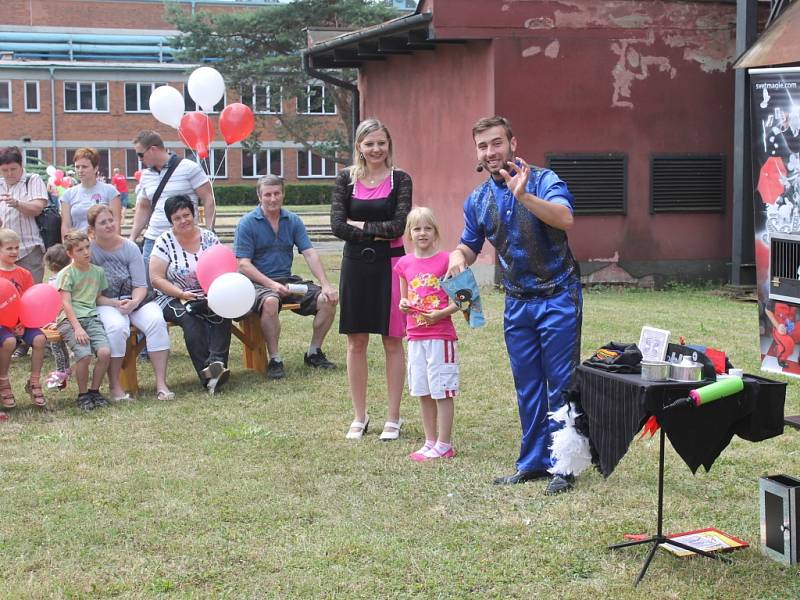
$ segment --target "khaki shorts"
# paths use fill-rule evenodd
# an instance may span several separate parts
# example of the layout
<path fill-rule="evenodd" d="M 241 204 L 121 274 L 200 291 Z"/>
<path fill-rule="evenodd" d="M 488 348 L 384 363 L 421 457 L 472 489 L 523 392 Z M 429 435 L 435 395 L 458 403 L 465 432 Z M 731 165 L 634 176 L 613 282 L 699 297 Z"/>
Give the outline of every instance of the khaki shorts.
<path fill-rule="evenodd" d="M 89 344 L 80 344 L 76 341 L 74 330 L 67 319 L 61 320 L 57 325 L 57 329 L 61 335 L 63 340 L 74 355 L 75 362 L 92 355 L 96 355 L 99 348 L 106 347 L 110 347 L 105 330 L 99 317 L 88 317 L 84 318 L 77 318 L 80 324 L 86 332 L 90 339 Z"/>

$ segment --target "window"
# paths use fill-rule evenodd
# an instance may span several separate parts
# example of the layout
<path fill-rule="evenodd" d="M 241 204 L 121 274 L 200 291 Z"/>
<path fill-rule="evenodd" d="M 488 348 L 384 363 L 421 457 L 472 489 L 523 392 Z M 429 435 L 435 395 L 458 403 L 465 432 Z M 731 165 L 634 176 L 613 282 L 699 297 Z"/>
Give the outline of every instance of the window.
<path fill-rule="evenodd" d="M 242 150 L 242 177 L 249 178 L 270 174 L 282 176 L 282 151 L 279 149 L 264 149 L 255 154 Z"/>
<path fill-rule="evenodd" d="M 110 176 L 110 153 L 108 149 L 96 149 L 100 156 L 98 167 L 98 177 L 103 177 L 109 180 Z M 74 163 L 74 155 L 77 149 L 65 149 L 65 164 L 71 168 Z"/>
<path fill-rule="evenodd" d="M 573 208 L 575 215 L 626 214 L 626 156 L 619 154 L 587 154 L 585 155 L 547 155 L 547 164 L 567 185 L 574 198 Z"/>
<path fill-rule="evenodd" d="M 227 153 L 225 148 L 210 148 L 208 158 L 204 159 L 199 159 L 193 150 L 187 149 L 185 157 L 199 164 L 212 180 L 218 178 L 227 178 Z"/>
<path fill-rule="evenodd" d="M 11 83 L 10 81 L 0 81 L 0 111 L 10 112 L 12 108 Z"/>
<path fill-rule="evenodd" d="M 39 112 L 40 110 L 39 81 L 24 81 L 24 89 L 25 111 L 28 112 Z"/>
<path fill-rule="evenodd" d="M 149 98 L 155 88 L 165 85 L 164 83 L 125 83 L 125 112 L 150 112 L 149 105 Z"/>
<path fill-rule="evenodd" d="M 126 149 L 125 153 L 125 176 L 130 179 L 134 177 L 134 173 L 143 169 L 142 161 L 137 156 L 135 149 Z"/>
<path fill-rule="evenodd" d="M 335 162 L 329 159 L 323 158 L 310 151 L 298 151 L 298 170 L 297 168 L 298 177 L 335 177 L 337 173 L 337 166 Z"/>
<path fill-rule="evenodd" d="M 41 162 L 41 149 L 37 148 L 31 149 L 25 149 L 23 158 L 24 162 L 24 166 L 38 166 Z"/>
<path fill-rule="evenodd" d="M 703 212 L 720 213 L 724 212 L 726 203 L 726 161 L 724 155 L 659 155 L 651 157 L 651 213 L 674 213 Z"/>
<path fill-rule="evenodd" d="M 66 112 L 108 112 L 108 84 L 104 82 L 72 82 L 64 81 L 64 106 Z"/>
<path fill-rule="evenodd" d="M 185 111 L 190 112 L 201 110 L 194 101 L 191 97 L 188 90 L 188 85 L 185 85 L 183 94 L 185 103 Z M 217 113 L 221 112 L 225 105 L 226 97 L 226 92 L 222 98 L 213 108 L 212 113 Z"/>
<path fill-rule="evenodd" d="M 254 113 L 271 114 L 278 114 L 282 112 L 281 99 L 281 90 L 280 86 L 261 85 L 254 85 L 242 89 L 241 102 L 251 108 Z"/>
<path fill-rule="evenodd" d="M 325 85 L 310 85 L 307 86 L 306 95 L 298 98 L 298 113 L 305 114 L 319 114 L 332 115 L 336 114 L 336 107 L 334 103 L 332 94 Z"/>

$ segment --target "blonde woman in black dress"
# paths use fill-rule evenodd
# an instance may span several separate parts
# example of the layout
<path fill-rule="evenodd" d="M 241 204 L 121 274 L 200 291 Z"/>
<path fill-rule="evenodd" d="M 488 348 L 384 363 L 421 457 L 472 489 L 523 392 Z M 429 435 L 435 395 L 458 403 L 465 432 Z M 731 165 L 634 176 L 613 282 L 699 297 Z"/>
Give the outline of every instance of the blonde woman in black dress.
<path fill-rule="evenodd" d="M 399 281 L 392 269 L 394 263 L 404 254 L 403 235 L 407 216 L 412 206 L 412 181 L 408 174 L 392 166 L 392 139 L 387 128 L 376 119 L 366 119 L 356 130 L 353 165 L 338 175 L 331 210 L 331 225 L 334 235 L 345 241 L 340 278 L 340 333 L 347 334 L 347 372 L 353 406 L 354 419 L 346 435 L 346 439 L 360 439 L 367 431 L 369 424 L 366 401 L 368 367 L 367 350 L 370 334 L 381 334 L 384 347 L 388 398 L 387 418 L 380 439 L 384 441 L 397 440 L 401 430 L 400 403 L 405 379 L 405 360 L 402 343 L 405 332 L 405 317 L 399 310 Z"/>

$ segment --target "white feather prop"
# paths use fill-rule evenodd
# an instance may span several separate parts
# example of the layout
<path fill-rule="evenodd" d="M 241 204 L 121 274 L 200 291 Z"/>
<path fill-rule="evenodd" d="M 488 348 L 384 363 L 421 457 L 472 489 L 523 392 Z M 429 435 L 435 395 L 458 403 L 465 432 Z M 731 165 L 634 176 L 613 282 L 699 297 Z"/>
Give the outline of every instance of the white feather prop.
<path fill-rule="evenodd" d="M 568 403 L 556 411 L 547 414 L 555 421 L 564 423 L 564 427 L 553 434 L 553 441 L 550 447 L 551 453 L 555 464 L 547 471 L 554 474 L 565 475 L 578 475 L 591 464 L 591 453 L 588 439 L 577 431 L 575 427 L 575 420 L 579 415 L 574 404 Z"/>

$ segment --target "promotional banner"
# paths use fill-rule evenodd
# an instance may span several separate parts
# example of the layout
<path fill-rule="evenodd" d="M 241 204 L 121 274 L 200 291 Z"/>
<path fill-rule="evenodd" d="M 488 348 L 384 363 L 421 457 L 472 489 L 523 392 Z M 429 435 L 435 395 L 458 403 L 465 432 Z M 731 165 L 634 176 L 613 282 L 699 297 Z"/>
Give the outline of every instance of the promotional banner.
<path fill-rule="evenodd" d="M 800 68 L 750 69 L 751 93 L 752 157 L 754 189 L 754 204 L 755 252 L 758 288 L 760 335 L 762 370 L 800 376 L 800 232 Z"/>

